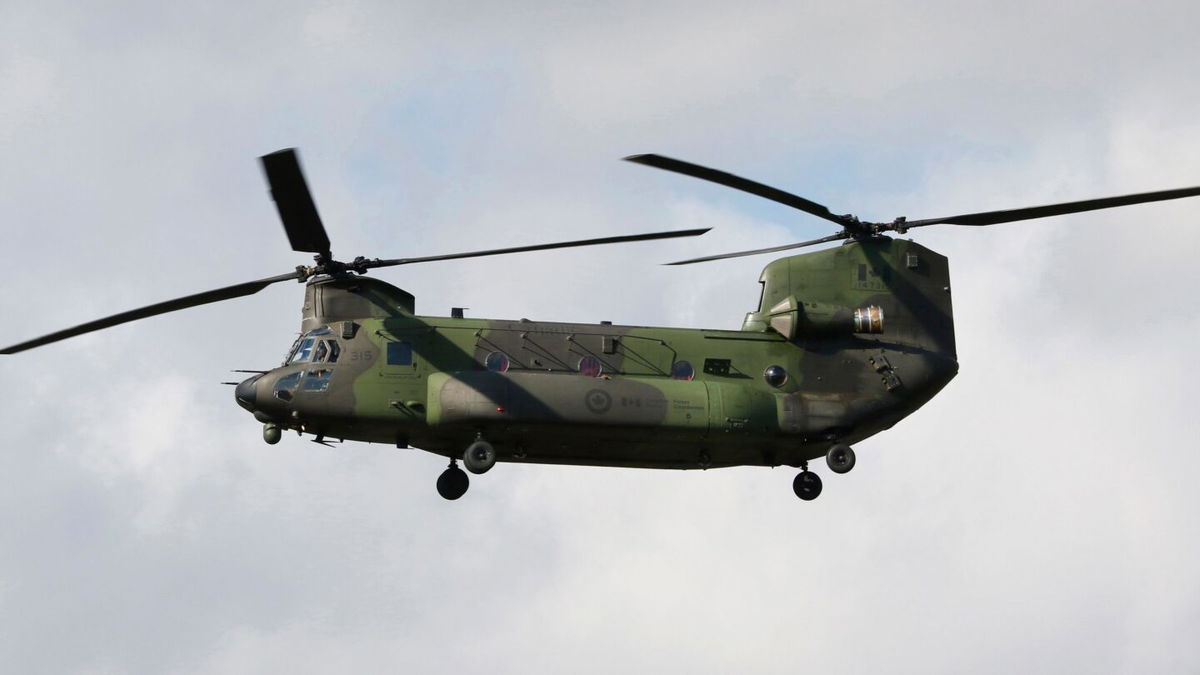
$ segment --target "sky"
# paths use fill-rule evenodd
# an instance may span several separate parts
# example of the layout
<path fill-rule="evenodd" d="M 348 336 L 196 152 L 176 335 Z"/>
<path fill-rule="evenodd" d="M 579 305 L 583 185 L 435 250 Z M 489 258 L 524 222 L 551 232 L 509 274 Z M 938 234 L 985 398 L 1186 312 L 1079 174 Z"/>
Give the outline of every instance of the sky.
<path fill-rule="evenodd" d="M 270 447 L 221 381 L 278 364 L 298 330 L 302 288 L 282 283 L 251 297 L 155 318 L 1 359 L 0 664 L 21 673 L 495 672 L 1055 672 L 1193 672 L 1200 669 L 1200 501 L 1193 388 L 1198 379 L 1200 199 L 987 227 L 922 228 L 910 236 L 950 257 L 961 373 L 937 398 L 893 429 L 859 444 L 855 471 L 826 479 L 818 501 L 796 500 L 788 467 L 679 472 L 500 464 L 451 504 L 433 490 L 444 460 L 421 451 L 354 443 L 328 448 L 293 435 Z M 655 2 L 387 2 L 0 2 L 0 226 L 8 268 L 0 295 L 6 345 L 143 304 L 289 271 L 307 257 L 290 251 L 256 163 L 259 154 L 297 146 L 337 256 L 402 257 L 666 229 L 713 227 L 703 238 L 393 268 L 378 276 L 415 294 L 418 312 L 445 316 L 455 305 L 475 316 L 736 329 L 756 300 L 764 256 L 667 268 L 668 260 L 816 238 L 832 232 L 825 222 L 730 189 L 618 161 L 648 151 L 725 169 L 871 220 L 915 219 L 1200 184 L 1200 46 L 1193 37 L 1200 6 L 1182 2 Z"/>

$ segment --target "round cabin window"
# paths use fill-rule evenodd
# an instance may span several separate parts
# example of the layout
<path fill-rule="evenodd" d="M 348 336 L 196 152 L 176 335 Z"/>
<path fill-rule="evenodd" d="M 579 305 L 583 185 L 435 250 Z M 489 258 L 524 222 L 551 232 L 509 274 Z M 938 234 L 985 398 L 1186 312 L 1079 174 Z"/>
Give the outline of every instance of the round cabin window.
<path fill-rule="evenodd" d="M 689 381 L 693 380 L 695 373 L 694 367 L 687 360 L 681 360 L 675 362 L 672 366 L 672 377 L 676 380 Z"/>
<path fill-rule="evenodd" d="M 581 358 L 578 364 L 578 369 L 581 375 L 591 377 L 599 377 L 603 370 L 602 364 L 597 357 L 589 355 Z"/>
<path fill-rule="evenodd" d="M 770 386 L 778 388 L 782 386 L 786 383 L 788 376 L 786 370 L 782 367 L 778 365 L 772 365 L 764 370 L 764 379 Z"/>
<path fill-rule="evenodd" d="M 502 373 L 507 372 L 510 366 L 510 360 L 503 352 L 490 352 L 485 360 L 485 366 L 488 371 Z"/>

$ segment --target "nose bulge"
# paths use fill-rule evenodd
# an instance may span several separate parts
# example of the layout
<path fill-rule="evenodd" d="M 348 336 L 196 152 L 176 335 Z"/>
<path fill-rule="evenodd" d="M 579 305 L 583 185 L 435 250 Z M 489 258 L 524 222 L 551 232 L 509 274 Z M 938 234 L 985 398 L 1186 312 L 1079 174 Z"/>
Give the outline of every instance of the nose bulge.
<path fill-rule="evenodd" d="M 263 375 L 255 375 L 238 384 L 235 389 L 235 398 L 238 404 L 245 409 L 251 412 L 256 411 L 257 393 L 257 382 Z"/>

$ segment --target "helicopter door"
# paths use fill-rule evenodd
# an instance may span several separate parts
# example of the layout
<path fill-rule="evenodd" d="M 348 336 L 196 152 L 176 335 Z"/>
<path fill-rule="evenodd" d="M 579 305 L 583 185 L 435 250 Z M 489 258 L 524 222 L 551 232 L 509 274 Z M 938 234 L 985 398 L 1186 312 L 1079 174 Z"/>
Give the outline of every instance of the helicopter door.
<path fill-rule="evenodd" d="M 376 396 L 381 400 L 405 402 L 423 400 L 425 387 L 424 380 L 424 365 L 422 335 L 409 331 L 383 334 L 384 341 L 379 346 L 376 377 L 371 380 Z"/>

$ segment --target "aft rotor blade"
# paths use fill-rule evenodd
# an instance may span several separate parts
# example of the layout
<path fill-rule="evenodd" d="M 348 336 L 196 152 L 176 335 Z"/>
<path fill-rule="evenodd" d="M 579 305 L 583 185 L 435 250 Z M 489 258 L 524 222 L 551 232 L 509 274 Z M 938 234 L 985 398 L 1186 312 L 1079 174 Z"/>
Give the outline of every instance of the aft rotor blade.
<path fill-rule="evenodd" d="M 1170 200 L 1200 195 L 1200 187 L 1175 189 L 1039 206 L 959 215 L 950 217 L 920 220 L 903 223 L 904 229 L 937 224 L 947 224 L 977 226 L 982 226 L 1075 213 L 1111 208 L 1149 202 Z"/>
<path fill-rule="evenodd" d="M 260 160 L 279 214 L 293 250 L 321 254 L 331 259 L 329 238 L 324 228 L 300 166 L 296 150 L 289 148 L 262 156 Z"/>
<path fill-rule="evenodd" d="M 374 268 L 417 263 L 508 254 L 566 248 L 654 240 L 672 238 L 698 236 L 708 232 L 711 228 L 694 229 L 608 237 L 485 250 L 421 257 L 366 261 L 362 264 L 362 268 Z"/>
<path fill-rule="evenodd" d="M 798 243 L 766 248 L 701 257 L 668 263 L 665 265 L 683 265 L 739 257 L 770 253 L 793 249 L 850 238 L 851 234 L 845 231 L 817 239 Z"/>
<path fill-rule="evenodd" d="M 13 354 L 76 336 L 144 318 L 197 306 L 254 294 L 266 287 L 277 282 L 300 279 L 304 276 L 303 272 L 297 271 L 288 274 L 247 282 L 166 301 L 114 315 L 53 333 L 2 349 L 0 354 Z"/>
<path fill-rule="evenodd" d="M 736 189 L 786 205 L 846 227 L 853 227 L 851 219 L 831 213 L 827 207 L 788 192 L 722 171 L 655 154 L 640 154 L 624 157 L 625 160 L 702 179 Z"/>

